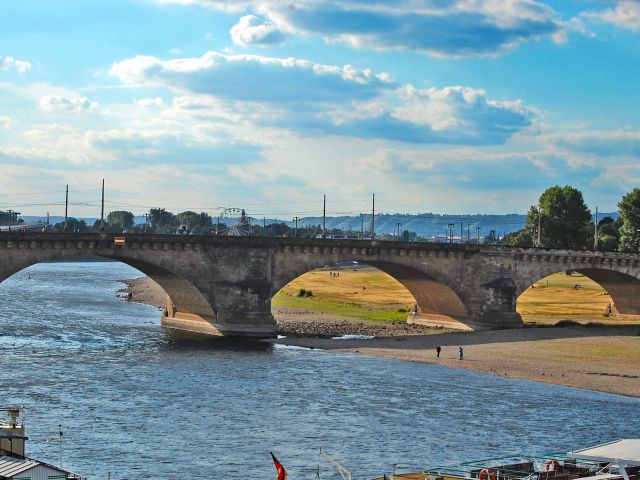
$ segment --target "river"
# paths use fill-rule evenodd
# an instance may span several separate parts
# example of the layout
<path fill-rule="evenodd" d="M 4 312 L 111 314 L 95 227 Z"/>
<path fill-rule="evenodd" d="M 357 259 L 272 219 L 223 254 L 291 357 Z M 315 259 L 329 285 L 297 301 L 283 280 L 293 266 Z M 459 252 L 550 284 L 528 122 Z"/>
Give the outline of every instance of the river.
<path fill-rule="evenodd" d="M 117 280 L 140 275 L 129 266 L 112 261 L 37 264 L 0 283 L 0 404 L 21 404 L 26 407 L 30 456 L 56 464 L 60 463 L 58 424 L 63 428 L 62 465 L 93 479 L 142 479 L 272 479 L 276 474 L 268 452 L 274 451 L 289 472 L 289 479 L 314 479 L 321 445 L 352 471 L 356 480 L 391 472 L 393 462 L 414 469 L 518 452 L 539 453 L 565 450 L 624 437 L 638 437 L 639 399 L 504 378 L 438 366 L 331 352 L 221 339 L 200 340 L 177 337 L 159 326 L 158 309 L 117 299 L 116 291 L 123 286 Z M 339 478 L 330 465 L 320 462 L 320 478 Z"/>

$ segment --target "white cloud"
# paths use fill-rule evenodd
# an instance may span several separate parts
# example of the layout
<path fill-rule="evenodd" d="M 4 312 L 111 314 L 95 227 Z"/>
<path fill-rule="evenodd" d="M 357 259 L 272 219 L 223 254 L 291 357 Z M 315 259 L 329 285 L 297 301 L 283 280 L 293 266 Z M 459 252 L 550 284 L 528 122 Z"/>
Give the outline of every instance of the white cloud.
<path fill-rule="evenodd" d="M 281 43 L 285 40 L 285 36 L 281 30 L 279 30 L 277 26 L 272 23 L 254 15 L 246 15 L 241 17 L 238 23 L 231 28 L 230 33 L 232 40 L 236 45 L 243 46 L 267 46 Z"/>
<path fill-rule="evenodd" d="M 319 36 L 328 41 L 338 41 L 356 48 L 415 51 L 435 56 L 446 57 L 480 56 L 501 54 L 514 48 L 523 43 L 542 38 L 564 39 L 560 32 L 566 28 L 558 13 L 549 6 L 536 0 L 368 0 L 298 0 L 294 3 L 277 0 L 156 0 L 166 3 L 194 4 L 229 11 L 249 11 L 266 17 L 281 31 L 298 34 Z"/>
<path fill-rule="evenodd" d="M 309 134 L 328 134 L 418 143 L 483 144 L 503 143 L 512 135 L 528 127 L 534 115 L 518 101 L 498 101 L 488 98 L 484 91 L 460 86 L 419 90 L 410 85 L 400 87 L 385 74 L 376 74 L 369 70 L 357 70 L 350 66 L 339 67 L 290 58 L 282 59 L 252 55 L 226 55 L 209 51 L 201 57 L 164 60 L 153 57 L 136 57 L 114 64 L 110 72 L 125 83 L 137 86 L 162 85 L 187 94 L 174 98 L 173 107 L 196 116 L 212 115 L 234 122 L 250 121 L 257 125 L 283 128 Z"/>
<path fill-rule="evenodd" d="M 278 103 L 304 102 L 339 102 L 346 97 L 364 99 L 374 97 L 382 91 L 395 86 L 387 73 L 375 74 L 368 70 L 358 70 L 349 65 L 341 67 L 321 64 L 293 58 L 278 58 L 253 55 L 230 55 L 209 51 L 200 57 L 165 60 L 149 56 L 137 56 L 114 64 L 109 72 L 124 83 L 134 85 L 161 85 L 202 94 L 210 94 L 222 99 Z"/>
<path fill-rule="evenodd" d="M 12 121 L 9 117 L 5 116 L 0 116 L 0 129 L 9 129 L 11 126 L 13 122 Z"/>
<path fill-rule="evenodd" d="M 5 56 L 7 57 L 0 56 L 0 71 L 15 71 L 19 73 L 25 73 L 31 69 L 31 65 L 30 61 L 20 60 L 10 56 Z"/>
<path fill-rule="evenodd" d="M 607 9 L 601 12 L 586 12 L 583 16 L 594 19 L 606 22 L 631 30 L 640 30 L 640 2 L 637 0 L 618 0 L 613 8 Z"/>
<path fill-rule="evenodd" d="M 41 97 L 39 103 L 41 109 L 47 112 L 71 112 L 78 113 L 93 110 L 97 108 L 97 103 L 91 101 L 85 97 L 67 97 L 60 95 L 50 95 Z"/>
<path fill-rule="evenodd" d="M 146 98 L 135 100 L 135 104 L 141 107 L 148 108 L 159 108 L 163 106 L 164 104 L 163 99 L 160 97 L 156 97 L 154 98 Z"/>
<path fill-rule="evenodd" d="M 616 130 L 618 131 L 590 131 L 575 133 L 549 134 L 539 138 L 561 148 L 573 151 L 600 157 L 630 157 L 640 161 L 640 131 Z"/>

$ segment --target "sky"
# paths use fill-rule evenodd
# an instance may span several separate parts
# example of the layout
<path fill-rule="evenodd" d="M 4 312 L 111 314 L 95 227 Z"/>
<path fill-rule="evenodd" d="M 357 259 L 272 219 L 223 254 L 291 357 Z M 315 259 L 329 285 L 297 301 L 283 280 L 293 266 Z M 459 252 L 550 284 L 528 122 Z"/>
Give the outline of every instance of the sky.
<path fill-rule="evenodd" d="M 215 216 L 224 207 L 245 208 L 250 216 L 282 217 L 320 215 L 325 194 L 329 216 L 370 211 L 371 195 L 376 193 L 376 210 L 389 213 L 525 213 L 546 187 L 569 184 L 581 190 L 591 210 L 614 211 L 622 195 L 640 185 L 640 0 L 108 0 L 1 0 L 0 7 L 0 209 L 11 208 L 28 215 L 64 214 L 64 185 L 70 185 L 70 216 L 99 216 L 101 180 L 106 179 L 106 210 L 129 210 L 139 214 L 154 208 L 205 211 Z"/>

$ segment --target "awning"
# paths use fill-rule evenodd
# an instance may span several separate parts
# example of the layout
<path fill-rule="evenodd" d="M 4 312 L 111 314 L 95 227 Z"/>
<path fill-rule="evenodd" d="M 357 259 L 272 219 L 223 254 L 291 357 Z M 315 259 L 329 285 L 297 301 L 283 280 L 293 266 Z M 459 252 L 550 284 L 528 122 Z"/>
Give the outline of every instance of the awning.
<path fill-rule="evenodd" d="M 616 441 L 570 452 L 568 456 L 572 458 L 599 462 L 616 463 L 619 461 L 625 465 L 630 466 L 640 466 L 640 439 L 622 439 Z"/>

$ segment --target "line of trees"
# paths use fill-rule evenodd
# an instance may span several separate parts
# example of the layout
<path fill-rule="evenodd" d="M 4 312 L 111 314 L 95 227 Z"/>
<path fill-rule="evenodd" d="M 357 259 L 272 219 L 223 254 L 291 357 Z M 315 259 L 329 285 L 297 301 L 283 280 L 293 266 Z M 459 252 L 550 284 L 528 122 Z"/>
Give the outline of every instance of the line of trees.
<path fill-rule="evenodd" d="M 524 228 L 505 236 L 502 243 L 514 246 L 538 246 L 546 248 L 571 249 L 590 249 L 594 247 L 594 235 L 597 235 L 598 250 L 608 251 L 638 252 L 640 248 L 640 188 L 636 188 L 622 197 L 618 205 L 619 218 L 615 220 L 608 216 L 600 219 L 596 225 L 580 191 L 570 186 L 554 186 L 545 190 L 540 197 L 537 206 L 532 206 L 527 215 Z"/>
<path fill-rule="evenodd" d="M 135 217 L 132 212 L 119 210 L 110 212 L 106 218 L 103 226 L 99 219 L 91 225 L 82 220 L 71 217 L 67 219 L 66 232 L 98 232 L 103 231 L 107 233 L 144 233 L 175 234 L 184 225 L 184 233 L 199 235 L 211 235 L 217 232 L 221 234 L 229 227 L 224 221 L 219 223 L 208 214 L 204 212 L 199 213 L 191 211 L 187 211 L 175 214 L 162 208 L 153 208 L 145 215 L 146 223 L 135 223 Z M 322 233 L 321 225 L 305 226 L 299 226 L 296 234 L 296 229 L 284 223 L 272 223 L 265 225 L 256 223 L 249 226 L 247 233 L 252 236 L 263 236 L 292 237 L 296 235 L 301 238 L 312 238 Z M 65 232 L 65 222 L 58 222 L 49 229 L 55 232 Z M 346 234 L 341 229 L 327 229 L 327 235 L 333 235 Z"/>

